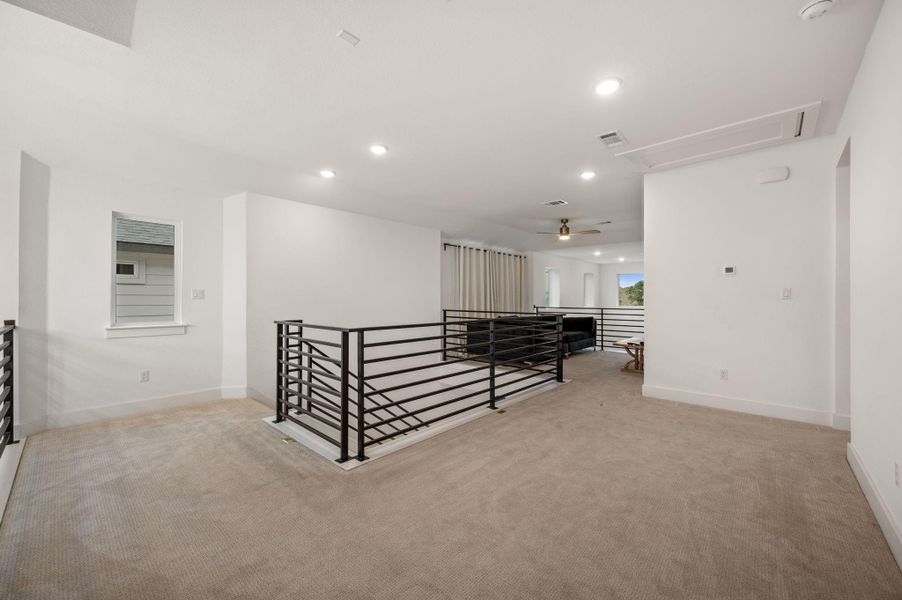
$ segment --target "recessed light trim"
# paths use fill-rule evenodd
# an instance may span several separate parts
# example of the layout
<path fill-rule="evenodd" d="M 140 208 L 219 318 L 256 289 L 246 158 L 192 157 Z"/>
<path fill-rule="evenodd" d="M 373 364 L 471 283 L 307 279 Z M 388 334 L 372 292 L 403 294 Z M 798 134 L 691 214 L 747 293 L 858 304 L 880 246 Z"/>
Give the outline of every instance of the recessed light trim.
<path fill-rule="evenodd" d="M 624 262 L 625 260 L 625 258 L 623 257 L 619 257 L 619 262 Z"/>
<path fill-rule="evenodd" d="M 592 254 L 594 254 L 594 256 L 600 256 L 602 254 L 601 251 L 596 251 Z"/>
<path fill-rule="evenodd" d="M 382 144 L 374 144 L 370 146 L 370 151 L 375 155 L 380 156 L 385 155 L 388 151 L 388 147 Z"/>
<path fill-rule="evenodd" d="M 594 171 L 583 171 L 580 175 L 581 179 L 587 181 L 591 180 L 595 178 L 596 174 Z"/>
<path fill-rule="evenodd" d="M 319 173 L 321 177 L 328 179 L 334 178 L 336 176 L 336 172 L 330 169 L 324 169 L 319 171 Z"/>
<path fill-rule="evenodd" d="M 618 91 L 622 84 L 622 79 L 615 77 L 609 77 L 598 83 L 595 89 L 596 93 L 599 95 L 605 96 L 610 95 Z"/>

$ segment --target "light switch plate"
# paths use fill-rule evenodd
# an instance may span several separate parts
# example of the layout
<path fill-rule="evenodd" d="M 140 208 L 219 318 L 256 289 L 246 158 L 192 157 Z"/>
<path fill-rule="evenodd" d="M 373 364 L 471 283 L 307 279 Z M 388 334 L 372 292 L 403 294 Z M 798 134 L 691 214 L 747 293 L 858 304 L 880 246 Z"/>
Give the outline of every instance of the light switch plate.
<path fill-rule="evenodd" d="M 792 288 L 782 288 L 781 291 L 781 298 L 784 300 L 788 300 L 792 299 Z"/>
<path fill-rule="evenodd" d="M 205 290 L 203 289 L 192 289 L 192 299 L 198 300 L 202 300 L 205 299 Z"/>

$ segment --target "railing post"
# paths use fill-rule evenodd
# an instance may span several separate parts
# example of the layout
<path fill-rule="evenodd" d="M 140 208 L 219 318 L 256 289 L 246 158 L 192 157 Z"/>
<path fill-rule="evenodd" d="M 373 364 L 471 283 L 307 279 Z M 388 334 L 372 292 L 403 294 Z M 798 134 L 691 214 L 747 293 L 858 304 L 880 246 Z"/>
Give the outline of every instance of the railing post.
<path fill-rule="evenodd" d="M 4 327 L 9 326 L 14 328 L 3 337 L 10 342 L 5 355 L 10 358 L 7 364 L 10 374 L 6 384 L 8 390 L 9 412 L 10 424 L 9 422 L 10 438 L 7 444 L 16 444 L 20 440 L 16 437 L 15 426 L 15 363 L 14 355 L 15 337 L 15 320 L 4 320 Z M 0 338 L 0 342 L 5 341 Z M 0 432 L 1 437 L 3 432 Z"/>
<path fill-rule="evenodd" d="M 447 337 L 448 333 L 447 324 L 447 309 L 442 309 L 442 362 L 447 361 Z"/>
<path fill-rule="evenodd" d="M 359 330 L 357 338 L 357 420 L 357 461 L 366 461 L 365 448 L 365 376 L 364 372 L 365 366 L 365 331 Z"/>
<path fill-rule="evenodd" d="M 604 319 L 605 321 L 604 312 L 604 307 L 600 307 L 599 332 L 599 344 L 601 351 L 605 351 L 604 344 Z"/>
<path fill-rule="evenodd" d="M 349 341 L 349 331 L 341 331 L 341 364 L 340 387 L 340 456 L 337 462 L 345 462 L 349 459 L 348 446 L 349 422 L 349 349 L 348 345 Z"/>
<path fill-rule="evenodd" d="M 277 365 L 276 384 L 276 423 L 284 421 L 283 410 L 283 396 L 284 392 L 283 388 L 284 382 L 285 362 L 285 354 L 283 349 L 285 326 L 282 322 L 277 322 L 276 349 Z"/>
<path fill-rule="evenodd" d="M 556 317 L 556 327 L 557 349 L 556 375 L 557 381 L 562 383 L 564 381 L 563 370 L 563 315 L 559 314 Z"/>
<path fill-rule="evenodd" d="M 489 362 L 489 407 L 494 410 L 496 407 L 496 347 L 495 326 L 496 322 L 494 319 L 489 321 Z"/>

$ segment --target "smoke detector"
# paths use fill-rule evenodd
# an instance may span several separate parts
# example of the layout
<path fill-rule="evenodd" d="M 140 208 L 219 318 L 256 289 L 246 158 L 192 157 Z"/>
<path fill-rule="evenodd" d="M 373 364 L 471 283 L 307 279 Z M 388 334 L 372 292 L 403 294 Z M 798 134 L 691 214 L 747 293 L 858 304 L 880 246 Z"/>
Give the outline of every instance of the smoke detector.
<path fill-rule="evenodd" d="M 800 10 L 799 15 L 803 21 L 808 21 L 820 17 L 828 13 L 833 8 L 834 0 L 814 0 L 809 2 Z"/>

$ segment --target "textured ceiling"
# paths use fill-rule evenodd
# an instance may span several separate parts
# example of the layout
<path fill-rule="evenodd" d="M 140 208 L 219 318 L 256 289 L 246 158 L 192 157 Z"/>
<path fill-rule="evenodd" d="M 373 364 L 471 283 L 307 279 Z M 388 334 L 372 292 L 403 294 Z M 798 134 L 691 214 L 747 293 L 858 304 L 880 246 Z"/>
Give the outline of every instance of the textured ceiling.
<path fill-rule="evenodd" d="M 641 240 L 641 177 L 596 140 L 597 133 L 619 128 L 635 147 L 823 99 L 819 135 L 833 132 L 881 4 L 879 0 L 845 0 L 828 16 L 805 24 L 796 15 L 802 1 L 636 0 L 373 0 L 267 0 L 157 0 L 138 3 L 129 49 L 0 2 L 0 138 L 55 166 L 70 164 L 222 195 L 247 190 L 440 228 L 446 235 L 526 250 L 557 248 L 559 242 L 530 233 L 553 227 L 561 216 L 580 224 L 613 220 L 599 239 L 573 240 L 574 246 Z M 624 78 L 622 90 L 609 98 L 595 95 L 594 84 L 610 74 Z M 341 27 L 362 38 L 356 47 L 335 37 Z M 387 156 L 373 157 L 366 148 L 377 141 L 391 148 Z M 544 208 L 540 203 L 557 198 L 568 200 L 566 208 Z M 577 177 L 586 168 L 599 173 L 590 183 Z M 329 181 L 317 176 L 322 167 L 339 173 Z"/>

